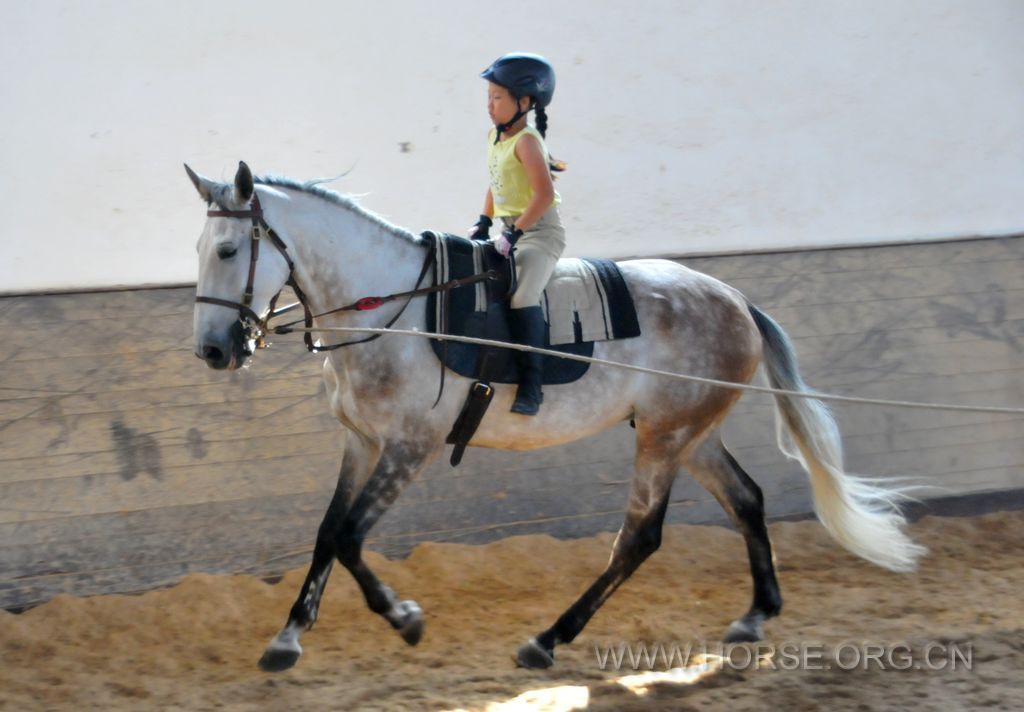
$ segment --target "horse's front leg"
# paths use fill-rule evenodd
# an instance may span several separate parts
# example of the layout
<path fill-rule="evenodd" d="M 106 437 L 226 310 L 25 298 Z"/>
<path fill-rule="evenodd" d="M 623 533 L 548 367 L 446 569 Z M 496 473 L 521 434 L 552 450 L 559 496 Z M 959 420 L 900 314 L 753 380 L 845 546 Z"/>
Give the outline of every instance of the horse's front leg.
<path fill-rule="evenodd" d="M 410 481 L 414 479 L 430 460 L 432 452 L 440 450 L 441 446 L 433 447 L 427 443 L 401 442 L 386 446 L 373 473 L 347 512 L 336 533 L 334 545 L 338 560 L 348 569 L 361 589 L 370 610 L 384 617 L 409 645 L 416 645 L 423 634 L 422 610 L 414 600 L 399 600 L 392 589 L 380 582 L 362 558 L 362 548 L 367 533 Z"/>
<path fill-rule="evenodd" d="M 369 466 L 368 449 L 359 437 L 350 436 L 347 441 L 336 489 L 319 528 L 311 565 L 306 578 L 298 596 L 290 611 L 287 623 L 269 644 L 259 661 L 259 668 L 269 672 L 276 672 L 291 668 L 303 652 L 298 638 L 306 631 L 311 629 L 317 618 L 322 595 L 336 555 L 335 541 L 337 533 L 353 499 L 353 486 L 362 480 Z"/>

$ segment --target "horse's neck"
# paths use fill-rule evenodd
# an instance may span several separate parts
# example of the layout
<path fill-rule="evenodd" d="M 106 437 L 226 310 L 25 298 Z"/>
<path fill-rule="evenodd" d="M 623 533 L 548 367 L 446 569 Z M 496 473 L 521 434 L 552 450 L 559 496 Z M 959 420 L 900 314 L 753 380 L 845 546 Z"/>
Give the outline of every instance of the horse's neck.
<path fill-rule="evenodd" d="M 350 304 L 361 297 L 386 295 L 413 289 L 426 255 L 425 248 L 364 214 L 302 193 L 294 193 L 289 207 L 289 232 L 295 255 L 296 280 L 315 312 L 323 312 Z M 392 307 L 381 307 L 380 313 L 391 313 Z"/>

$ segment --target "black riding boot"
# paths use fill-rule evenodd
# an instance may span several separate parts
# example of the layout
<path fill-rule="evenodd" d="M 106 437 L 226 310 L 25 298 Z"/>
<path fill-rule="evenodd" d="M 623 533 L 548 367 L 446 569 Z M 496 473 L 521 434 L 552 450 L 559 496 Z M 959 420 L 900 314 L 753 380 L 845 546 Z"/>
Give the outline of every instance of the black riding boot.
<path fill-rule="evenodd" d="M 526 415 L 536 415 L 544 397 L 541 390 L 543 370 L 543 354 L 529 352 L 515 351 L 516 360 L 519 367 L 520 381 L 515 400 L 510 412 Z M 542 307 L 536 306 L 519 309 L 509 309 L 509 321 L 512 340 L 516 343 L 540 348 L 544 348 L 545 324 Z"/>

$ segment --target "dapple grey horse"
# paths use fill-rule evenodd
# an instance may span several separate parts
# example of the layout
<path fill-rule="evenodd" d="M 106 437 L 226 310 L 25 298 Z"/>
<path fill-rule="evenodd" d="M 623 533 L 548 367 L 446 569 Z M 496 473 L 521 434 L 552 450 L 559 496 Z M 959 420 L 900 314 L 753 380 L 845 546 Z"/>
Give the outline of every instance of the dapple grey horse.
<path fill-rule="evenodd" d="M 517 661 L 528 668 L 553 665 L 555 645 L 571 642 L 613 592 L 659 547 L 671 486 L 683 467 L 718 500 L 746 541 L 753 582 L 753 604 L 725 633 L 726 641 L 760 640 L 763 622 L 779 613 L 782 603 L 764 517 L 762 492 L 725 447 L 717 429 L 740 394 L 739 390 L 598 366 L 574 383 L 548 387 L 544 406 L 535 418 L 509 413 L 515 387 L 498 385 L 493 403 L 470 444 L 477 447 L 527 450 L 576 441 L 632 418 L 636 429 L 635 471 L 624 519 L 605 570 L 554 623 L 518 648 Z M 277 177 L 257 179 L 242 162 L 232 184 L 218 183 L 186 170 L 209 210 L 198 245 L 199 269 L 194 325 L 194 353 L 214 369 L 238 369 L 252 355 L 253 339 L 285 284 L 293 285 L 314 314 L 324 313 L 363 297 L 412 290 L 424 271 L 427 242 L 365 210 L 352 200 L 320 186 Z M 436 407 L 437 383 L 423 367 L 436 359 L 426 338 L 386 336 L 375 341 L 328 352 L 322 369 L 331 408 L 344 427 L 344 453 L 336 491 L 319 528 L 309 571 L 286 624 L 265 650 L 259 666 L 272 672 L 292 667 L 301 654 L 300 635 L 314 625 L 325 584 L 335 558 L 355 577 L 370 609 L 384 617 L 411 646 L 422 637 L 422 611 L 414 601 L 401 599 L 375 576 L 361 557 L 366 534 L 411 480 L 442 453 L 446 435 L 460 410 L 470 381 L 448 372 L 448 385 Z M 789 340 L 779 326 L 732 287 L 671 261 L 644 259 L 619 263 L 635 300 L 642 336 L 594 345 L 597 358 L 745 384 L 762 364 L 773 387 L 806 393 Z M 824 405 L 811 397 L 776 395 L 779 446 L 809 472 L 816 512 L 836 541 L 855 554 L 894 571 L 912 570 L 925 550 L 908 539 L 898 507 L 900 493 L 843 472 L 839 432 Z M 372 312 L 342 311 L 315 319 L 316 327 L 380 326 L 395 319 L 394 328 L 425 330 L 425 311 L 419 298 L 407 311 L 400 300 Z"/>

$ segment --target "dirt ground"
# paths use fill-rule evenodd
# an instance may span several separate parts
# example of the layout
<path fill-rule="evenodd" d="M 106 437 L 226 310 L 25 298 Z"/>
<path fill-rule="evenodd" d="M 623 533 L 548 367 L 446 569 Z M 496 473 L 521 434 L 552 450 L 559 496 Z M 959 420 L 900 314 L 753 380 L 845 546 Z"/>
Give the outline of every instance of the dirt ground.
<path fill-rule="evenodd" d="M 539 536 L 510 538 L 487 546 L 420 545 L 406 561 L 391 562 L 372 554 L 368 560 L 383 580 L 424 606 L 427 628 L 421 645 L 411 649 L 366 607 L 346 572 L 336 567 L 316 627 L 303 638 L 305 653 L 294 670 L 272 676 L 255 667 L 263 648 L 285 620 L 305 571 L 293 571 L 273 585 L 251 577 L 192 575 L 175 587 L 138 596 L 61 597 L 19 615 L 0 613 L 0 708 L 5 709 L 411 709 L 772 709 L 1024 709 L 1024 511 L 965 518 L 925 518 L 911 527 L 914 538 L 932 550 L 918 573 L 904 576 L 880 570 L 843 552 L 815 521 L 772 525 L 785 607 L 781 617 L 768 623 L 764 646 L 720 651 L 715 644 L 727 624 L 747 608 L 750 586 L 745 551 L 738 534 L 719 527 L 677 526 L 667 528 L 662 549 L 608 602 L 574 644 L 557 649 L 555 667 L 547 672 L 516 669 L 511 658 L 519 644 L 549 624 L 591 582 L 607 560 L 611 535 L 565 542 Z M 643 676 L 650 670 L 665 673 L 664 657 L 634 670 L 627 659 L 619 671 L 600 666 L 598 653 L 641 642 L 686 651 L 731 652 L 727 665 L 712 657 L 702 659 L 710 672 L 698 682 Z M 761 668 L 748 662 L 761 653 Z"/>

